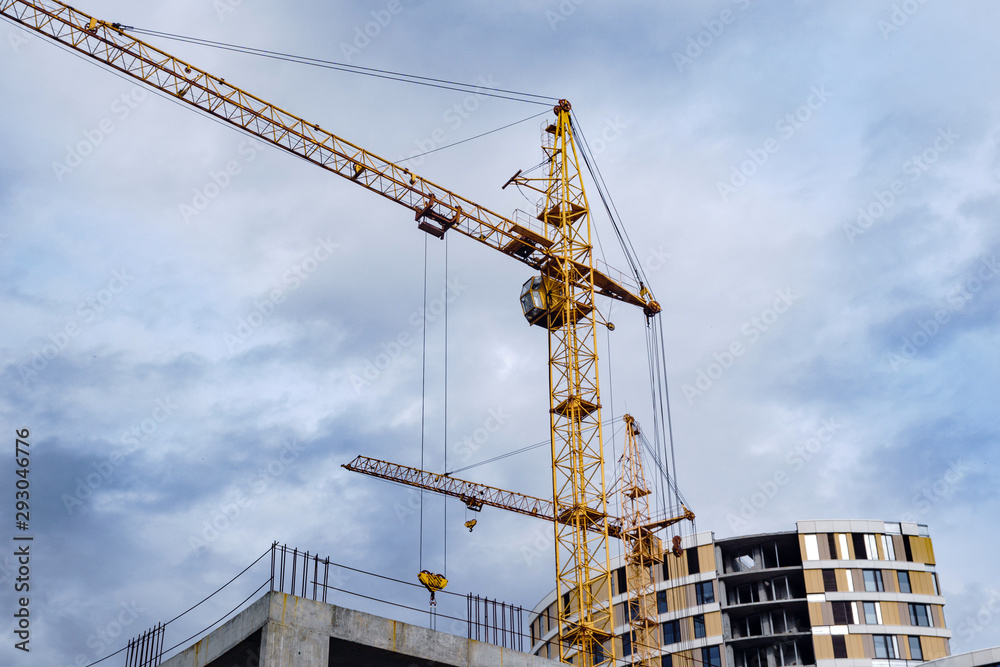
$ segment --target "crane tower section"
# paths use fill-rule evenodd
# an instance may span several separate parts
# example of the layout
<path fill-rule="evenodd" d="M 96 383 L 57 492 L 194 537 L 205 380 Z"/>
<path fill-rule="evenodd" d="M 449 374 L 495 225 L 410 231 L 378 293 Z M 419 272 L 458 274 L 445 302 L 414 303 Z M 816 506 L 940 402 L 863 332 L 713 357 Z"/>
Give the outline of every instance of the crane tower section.
<path fill-rule="evenodd" d="M 590 217 L 573 134 L 570 104 L 563 99 L 554 109 L 557 121 L 545 130 L 543 144 L 549 167 L 548 177 L 539 179 L 516 176 L 511 179 L 543 194 L 538 215 L 553 242 L 539 276 L 528 281 L 522 291 L 522 308 L 529 323 L 548 328 L 553 499 L 559 520 L 555 522 L 556 566 L 560 660 L 584 667 L 614 662 L 613 609 L 610 600 L 610 573 L 607 502 L 596 341 L 595 293 Z"/>

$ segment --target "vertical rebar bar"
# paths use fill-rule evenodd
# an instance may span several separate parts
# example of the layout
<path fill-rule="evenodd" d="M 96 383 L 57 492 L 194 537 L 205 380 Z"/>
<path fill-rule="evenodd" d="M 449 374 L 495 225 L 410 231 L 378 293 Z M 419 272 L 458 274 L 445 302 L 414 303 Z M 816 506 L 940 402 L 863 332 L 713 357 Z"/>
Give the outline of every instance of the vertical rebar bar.
<path fill-rule="evenodd" d="M 327 601 L 327 591 L 329 570 L 329 566 L 330 562 L 328 556 L 324 561 L 324 573 L 323 596 L 323 602 L 326 603 Z"/>

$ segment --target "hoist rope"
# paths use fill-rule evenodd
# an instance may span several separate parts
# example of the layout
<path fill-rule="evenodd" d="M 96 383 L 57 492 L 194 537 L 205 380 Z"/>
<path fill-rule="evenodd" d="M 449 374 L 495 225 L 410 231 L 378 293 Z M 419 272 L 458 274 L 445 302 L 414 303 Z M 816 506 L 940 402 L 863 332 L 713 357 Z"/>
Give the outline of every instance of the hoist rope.
<path fill-rule="evenodd" d="M 428 238 L 425 234 L 424 243 L 423 299 L 422 319 L 422 343 L 421 386 L 421 424 L 420 441 L 421 447 L 420 468 L 424 470 L 425 462 L 425 432 L 426 410 L 426 358 L 427 316 L 427 284 L 428 262 Z M 419 544 L 419 569 L 423 572 L 423 547 L 424 489 L 420 488 Z"/>
<path fill-rule="evenodd" d="M 448 273 L 449 263 L 448 259 L 449 237 L 446 233 L 444 240 L 445 266 L 444 276 L 445 281 L 444 316 L 444 403 L 443 408 L 444 422 L 443 426 L 444 436 L 444 470 L 448 465 L 448 341 L 449 302 L 448 293 Z M 443 576 L 447 579 L 447 544 L 448 540 L 447 497 L 444 497 L 444 503 L 443 558 Z"/>
<path fill-rule="evenodd" d="M 401 82 L 481 95 L 522 102 L 549 106 L 559 98 L 460 82 L 344 63 L 281 52 L 244 46 L 130 26 L 124 26 L 128 32 L 151 36 L 245 54 L 368 76 Z"/>

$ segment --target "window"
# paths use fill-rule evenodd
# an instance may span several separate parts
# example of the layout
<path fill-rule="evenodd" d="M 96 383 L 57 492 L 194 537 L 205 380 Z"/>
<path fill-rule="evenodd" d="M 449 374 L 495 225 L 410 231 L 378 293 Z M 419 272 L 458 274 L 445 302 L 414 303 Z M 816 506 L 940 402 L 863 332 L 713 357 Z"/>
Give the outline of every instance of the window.
<path fill-rule="evenodd" d="M 820 560 L 817 536 L 814 534 L 804 535 L 805 553 L 806 560 Z"/>
<path fill-rule="evenodd" d="M 605 660 L 605 652 L 603 644 L 599 643 L 595 643 L 594 647 L 593 656 L 593 664 L 599 664 Z"/>
<path fill-rule="evenodd" d="M 875 651 L 875 657 L 882 659 L 898 659 L 898 647 L 895 636 L 887 635 L 873 635 Z"/>
<path fill-rule="evenodd" d="M 936 573 L 931 573 L 931 575 L 934 586 L 935 595 L 941 595 L 939 584 L 938 577 Z"/>
<path fill-rule="evenodd" d="M 884 587 L 882 573 L 880 570 L 864 570 L 863 572 L 865 587 L 865 591 L 872 592 L 884 592 Z"/>
<path fill-rule="evenodd" d="M 746 604 L 760 601 L 758 586 L 755 584 L 747 584 L 736 587 L 736 604 Z"/>
<path fill-rule="evenodd" d="M 823 569 L 822 573 L 824 588 L 824 592 L 833 592 L 837 591 L 837 586 L 835 570 L 829 569 Z"/>
<path fill-rule="evenodd" d="M 897 574 L 898 578 L 899 590 L 900 593 L 911 593 L 911 587 L 909 573 L 905 571 L 898 571 Z"/>
<path fill-rule="evenodd" d="M 777 646 L 776 657 L 777 664 L 785 667 L 802 664 L 799 654 L 797 645 L 793 642 L 783 642 Z"/>
<path fill-rule="evenodd" d="M 846 625 L 850 623 L 852 614 L 850 604 L 849 602 L 837 601 L 835 602 L 831 602 L 833 621 L 834 625 Z"/>
<path fill-rule="evenodd" d="M 740 631 L 740 637 L 746 637 L 759 636 L 763 635 L 763 629 L 761 615 L 756 614 L 735 622 Z"/>
<path fill-rule="evenodd" d="M 834 659 L 847 659 L 846 639 L 844 635 L 833 635 L 832 637 Z"/>
<path fill-rule="evenodd" d="M 787 622 L 787 618 L 783 609 L 774 611 L 771 614 L 771 633 L 774 634 L 783 634 L 782 633 L 794 631 L 794 628 L 790 628 Z"/>
<path fill-rule="evenodd" d="M 667 590 L 661 590 L 656 593 L 657 605 L 657 613 L 664 613 L 668 611 L 667 598 Z"/>
<path fill-rule="evenodd" d="M 880 607 L 880 603 L 876 602 L 863 602 L 863 606 L 865 619 L 865 623 L 871 625 L 882 624 L 882 619 Z"/>
<path fill-rule="evenodd" d="M 910 660 L 923 660 L 922 650 L 920 641 L 920 637 L 915 636 L 908 637 L 908 642 L 910 654 Z"/>
<path fill-rule="evenodd" d="M 850 553 L 848 547 L 847 534 L 839 534 L 837 535 L 840 547 L 840 558 L 846 560 L 850 559 Z"/>
<path fill-rule="evenodd" d="M 770 600 L 780 600 L 789 599 L 791 596 L 789 588 L 787 576 L 782 576 L 769 581 L 764 582 L 765 589 L 770 590 Z"/>
<path fill-rule="evenodd" d="M 570 605 L 570 592 L 568 591 L 562 595 L 562 605 L 567 614 L 569 613 Z"/>
<path fill-rule="evenodd" d="M 910 603 L 909 605 L 910 625 L 917 626 L 932 627 L 929 610 L 927 604 L 918 604 Z"/>
<path fill-rule="evenodd" d="M 702 667 L 721 667 L 721 663 L 720 646 L 710 646 L 702 648 Z"/>
<path fill-rule="evenodd" d="M 700 614 L 693 617 L 694 629 L 695 638 L 703 638 L 706 636 L 705 619 L 704 614 Z"/>
<path fill-rule="evenodd" d="M 906 561 L 913 562 L 912 550 L 910 542 L 909 536 L 903 536 L 903 540 L 905 556 Z"/>
<path fill-rule="evenodd" d="M 627 577 L 626 572 L 624 566 L 615 570 L 616 574 L 618 593 L 625 593 L 627 590 Z"/>
<path fill-rule="evenodd" d="M 854 560 L 862 560 L 866 558 L 866 552 L 867 552 L 865 544 L 864 535 L 859 533 L 852 533 L 851 535 L 854 554 Z"/>
<path fill-rule="evenodd" d="M 877 539 L 875 535 L 869 534 L 865 534 L 865 551 L 868 560 L 878 560 Z"/>
<path fill-rule="evenodd" d="M 710 581 L 706 581 L 695 584 L 696 601 L 698 605 L 711 603 L 715 601 L 713 583 Z"/>
<path fill-rule="evenodd" d="M 854 592 L 854 576 L 852 570 L 849 569 L 845 571 L 846 577 L 847 587 L 847 591 Z"/>
<path fill-rule="evenodd" d="M 672 662 L 672 654 L 668 653 L 664 653 L 661 657 L 661 667 L 673 667 Z"/>
<path fill-rule="evenodd" d="M 777 542 L 769 542 L 761 546 L 762 555 L 765 568 L 774 568 L 779 567 L 779 560 L 777 546 Z"/>
<path fill-rule="evenodd" d="M 626 616 L 625 621 L 630 622 L 640 616 L 640 604 L 638 600 L 630 600 L 627 605 L 626 610 Z"/>
<path fill-rule="evenodd" d="M 673 644 L 681 641 L 680 629 L 678 620 L 675 620 L 666 622 L 662 623 L 663 631 L 663 638 L 664 644 Z"/>
<path fill-rule="evenodd" d="M 686 550 L 687 558 L 688 572 L 690 574 L 700 573 L 700 565 L 698 549 L 697 547 L 691 547 Z"/>
<path fill-rule="evenodd" d="M 762 646 L 757 648 L 751 648 L 744 651 L 736 653 L 736 662 L 739 667 L 768 667 L 767 649 Z"/>
<path fill-rule="evenodd" d="M 881 535 L 881 541 L 886 560 L 896 560 L 894 546 L 892 537 L 888 535 Z"/>
<path fill-rule="evenodd" d="M 630 630 L 629 632 L 625 633 L 621 636 L 622 646 L 622 654 L 626 657 L 631 655 L 632 651 L 632 644 L 634 632 Z"/>
<path fill-rule="evenodd" d="M 828 546 L 830 554 L 830 559 L 835 560 L 838 558 L 837 553 L 836 541 L 836 537 L 834 533 L 827 533 L 828 542 Z"/>

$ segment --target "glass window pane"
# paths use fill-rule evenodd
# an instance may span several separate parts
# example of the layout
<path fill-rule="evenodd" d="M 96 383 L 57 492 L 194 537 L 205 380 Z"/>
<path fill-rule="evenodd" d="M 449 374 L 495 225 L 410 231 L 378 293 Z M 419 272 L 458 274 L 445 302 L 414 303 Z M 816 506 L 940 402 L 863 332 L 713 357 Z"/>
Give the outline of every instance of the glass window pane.
<path fill-rule="evenodd" d="M 899 592 L 904 593 L 911 593 L 911 590 L 909 573 L 904 571 L 898 571 Z"/>
<path fill-rule="evenodd" d="M 697 615 L 693 617 L 695 638 L 702 638 L 706 636 L 705 623 L 704 615 Z M 758 621 L 759 624 L 759 618 Z"/>
<path fill-rule="evenodd" d="M 911 660 L 923 660 L 922 650 L 919 637 L 913 636 L 909 636 L 908 641 Z"/>

